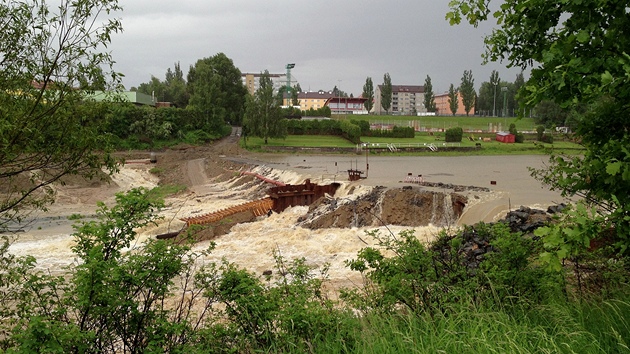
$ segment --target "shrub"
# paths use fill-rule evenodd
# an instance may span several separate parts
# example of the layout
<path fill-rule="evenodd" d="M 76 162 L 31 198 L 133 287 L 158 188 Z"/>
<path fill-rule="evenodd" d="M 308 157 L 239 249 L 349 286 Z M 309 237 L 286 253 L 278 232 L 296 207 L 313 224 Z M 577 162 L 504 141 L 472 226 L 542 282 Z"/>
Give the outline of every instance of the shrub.
<path fill-rule="evenodd" d="M 506 299 L 541 302 L 560 295 L 562 282 L 559 273 L 547 272 L 532 261 L 541 250 L 541 243 L 517 233 L 511 233 L 507 225 L 500 223 L 490 225 L 481 223 L 473 226 L 469 226 L 453 237 L 442 232 L 435 241 L 426 246 L 416 238 L 411 230 L 406 230 L 395 236 L 382 236 L 376 231 L 367 234 L 375 238 L 377 246 L 364 248 L 358 253 L 357 258 L 346 262 L 350 269 L 361 272 L 366 280 L 365 286 L 359 290 L 343 290 L 342 297 L 358 309 L 367 312 L 375 310 L 386 312 L 395 312 L 401 307 L 415 313 L 443 313 L 453 307 L 496 303 L 503 304 Z"/>
<path fill-rule="evenodd" d="M 340 129 L 341 127 L 343 137 L 350 141 L 351 142 L 356 144 L 360 143 L 361 132 L 361 128 L 358 126 L 351 123 L 347 121 L 340 121 Z"/>
<path fill-rule="evenodd" d="M 450 128 L 445 131 L 445 141 L 448 142 L 460 142 L 462 141 L 463 133 L 463 129 L 460 127 L 453 127 L 455 128 Z"/>
<path fill-rule="evenodd" d="M 541 125 L 540 125 L 536 127 L 537 135 L 537 140 L 539 141 L 543 141 L 544 131 L 545 131 L 545 127 Z"/>

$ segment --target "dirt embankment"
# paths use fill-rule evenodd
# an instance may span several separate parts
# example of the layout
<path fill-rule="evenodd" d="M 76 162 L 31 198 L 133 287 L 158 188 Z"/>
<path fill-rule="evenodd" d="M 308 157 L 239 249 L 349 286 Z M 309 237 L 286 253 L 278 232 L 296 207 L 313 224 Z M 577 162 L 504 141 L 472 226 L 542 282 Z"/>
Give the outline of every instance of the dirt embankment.
<path fill-rule="evenodd" d="M 338 228 L 394 225 L 415 227 L 432 225 L 441 226 L 453 225 L 462 213 L 468 199 L 461 194 L 430 191 L 415 187 L 392 188 L 376 187 L 369 194 L 353 199 L 321 199 L 310 207 L 308 213 L 299 220 L 305 228 L 316 229 L 334 227 Z"/>

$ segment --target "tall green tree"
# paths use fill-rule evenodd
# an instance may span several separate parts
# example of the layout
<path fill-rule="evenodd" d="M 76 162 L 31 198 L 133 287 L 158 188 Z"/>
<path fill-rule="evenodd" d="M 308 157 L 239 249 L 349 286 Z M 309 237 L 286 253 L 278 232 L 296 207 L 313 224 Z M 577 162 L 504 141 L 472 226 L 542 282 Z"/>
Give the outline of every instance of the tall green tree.
<path fill-rule="evenodd" d="M 46 188 L 67 174 L 75 174 L 91 177 L 104 165 L 111 171 L 115 170 L 114 162 L 108 152 L 107 136 L 100 129 L 100 121 L 89 117 L 98 116 L 99 105 L 79 104 L 89 98 L 91 84 L 116 90 L 121 87 L 119 74 L 113 70 L 113 60 L 109 53 L 102 51 L 110 42 L 112 35 L 122 30 L 121 22 L 113 16 L 120 8 L 117 1 L 90 0 L 64 1 L 50 8 L 45 0 L 27 1 L 3 1 L 0 6 L 0 230 L 10 222 L 21 219 L 27 209 L 42 208 L 52 200 L 52 189 Z M 76 90 L 80 86 L 87 90 Z"/>
<path fill-rule="evenodd" d="M 490 9 L 491 1 L 455 0 L 450 2 L 451 11 L 445 16 L 452 24 L 460 23 L 463 18 L 474 25 L 487 20 L 491 12 L 499 25 L 485 40 L 486 45 L 485 60 L 506 60 L 508 65 L 524 69 L 531 68 L 531 76 L 521 93 L 526 105 L 531 107 L 545 99 L 550 99 L 564 107 L 578 110 L 579 106 L 587 107 L 578 123 L 576 132 L 587 150 L 582 156 L 552 157 L 552 168 L 536 172 L 536 176 L 553 188 L 561 190 L 564 195 L 581 195 L 600 212 L 587 218 L 582 213 L 546 240 L 556 242 L 558 247 L 547 254 L 559 268 L 561 255 L 574 254 L 577 245 L 588 245 L 588 240 L 598 236 L 599 231 L 608 230 L 614 233 L 613 240 L 619 251 L 626 253 L 630 252 L 630 192 L 630 140 L 630 38 L 627 34 L 630 23 L 627 0 L 554 0 L 548 1 L 508 0 L 502 3 L 499 10 Z"/>
<path fill-rule="evenodd" d="M 389 109 L 391 108 L 392 98 L 392 84 L 390 75 L 387 73 L 384 74 L 383 83 L 381 86 L 381 105 L 383 109 L 385 109 L 386 113 L 389 114 Z"/>
<path fill-rule="evenodd" d="M 508 82 L 502 82 L 499 76 L 499 71 L 493 70 L 488 81 L 481 84 L 477 98 L 476 107 L 481 115 L 489 115 L 496 116 L 503 106 L 503 100 L 501 96 L 501 88 L 506 86 Z M 512 108 L 513 104 L 509 104 Z"/>
<path fill-rule="evenodd" d="M 368 113 L 371 111 L 374 105 L 374 89 L 373 82 L 371 77 L 367 77 L 364 86 L 363 85 L 362 97 L 368 99 L 364 102 L 364 106 Z"/>
<path fill-rule="evenodd" d="M 157 101 L 163 101 L 161 102 L 167 101 L 167 88 L 165 82 L 160 81 L 160 79 L 152 75 L 150 81 L 145 83 L 141 83 L 137 88 L 137 91 L 151 96 Z"/>
<path fill-rule="evenodd" d="M 522 116 L 525 114 L 525 105 L 521 97 L 520 91 L 525 85 L 525 79 L 522 71 L 517 74 L 514 83 L 514 90 L 515 94 L 513 98 L 513 106 L 517 115 Z"/>
<path fill-rule="evenodd" d="M 427 76 L 424 83 L 424 106 L 427 112 L 435 112 L 436 110 L 435 95 L 432 86 L 431 78 L 428 74 Z"/>
<path fill-rule="evenodd" d="M 299 101 L 298 96 L 299 92 L 301 92 L 298 88 L 294 86 L 294 87 L 291 91 L 291 101 L 293 106 L 299 106 Z"/>
<path fill-rule="evenodd" d="M 179 62 L 174 64 L 174 71 L 168 68 L 165 76 L 166 92 L 167 101 L 171 102 L 180 108 L 186 108 L 187 104 L 188 104 L 189 96 L 186 90 L 186 81 L 182 70 Z"/>
<path fill-rule="evenodd" d="M 233 61 L 223 53 L 219 53 L 211 57 L 198 60 L 189 70 L 187 88 L 190 95 L 188 109 L 195 111 L 207 117 L 207 129 L 217 131 L 226 123 L 236 125 L 241 124 L 244 112 L 247 90 L 242 83 L 240 70 L 234 66 Z"/>
<path fill-rule="evenodd" d="M 182 70 L 178 61 L 174 66 L 174 70 L 168 68 L 165 75 L 165 80 L 161 81 L 153 75 L 148 83 L 142 83 L 137 87 L 136 91 L 153 96 L 157 102 L 170 102 L 180 108 L 186 108 L 189 98 L 186 86 L 186 81 Z"/>
<path fill-rule="evenodd" d="M 459 90 L 462 97 L 462 101 L 467 117 L 470 111 L 475 105 L 476 93 L 474 86 L 474 79 L 472 74 L 472 70 L 465 70 L 462 77 L 460 86 Z"/>
<path fill-rule="evenodd" d="M 454 86 L 452 83 L 449 88 L 448 94 L 448 98 L 449 108 L 454 117 L 459 107 L 458 97 L 459 95 L 458 91 Z"/>
<path fill-rule="evenodd" d="M 287 133 L 286 122 L 282 115 L 280 105 L 274 95 L 273 88 L 273 83 L 268 71 L 266 70 L 261 76 L 259 82 L 259 87 L 253 96 L 248 96 L 244 121 L 244 125 L 247 135 L 252 136 L 256 136 L 264 139 L 266 145 L 269 138 L 281 138 L 285 137 Z"/>

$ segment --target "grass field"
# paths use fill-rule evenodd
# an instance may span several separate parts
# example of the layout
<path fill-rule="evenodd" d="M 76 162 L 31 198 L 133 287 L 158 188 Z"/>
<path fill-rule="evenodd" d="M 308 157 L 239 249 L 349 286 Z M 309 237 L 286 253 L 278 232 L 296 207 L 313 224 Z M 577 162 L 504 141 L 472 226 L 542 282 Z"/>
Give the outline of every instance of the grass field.
<path fill-rule="evenodd" d="M 398 149 L 406 147 L 427 147 L 425 151 L 412 152 L 413 154 L 472 155 L 495 155 L 518 154 L 542 154 L 546 152 L 545 148 L 552 149 L 556 152 L 561 153 L 573 154 L 582 152 L 581 147 L 577 144 L 567 141 L 556 140 L 555 144 L 544 144 L 533 141 L 533 137 L 520 144 L 507 144 L 496 141 L 493 134 L 465 134 L 461 143 L 444 143 L 443 134 L 430 135 L 427 133 L 418 133 L 414 139 L 403 139 L 379 137 L 361 137 L 362 143 L 368 143 L 371 148 L 392 154 L 403 154 L 399 152 L 390 152 L 387 145 L 392 145 Z M 269 139 L 267 145 L 274 147 L 292 147 L 351 148 L 356 148 L 356 145 L 343 138 L 336 136 L 302 135 L 290 135 L 285 139 Z M 249 137 L 246 146 L 241 139 L 241 145 L 251 150 L 260 150 L 264 143 L 263 139 L 255 137 Z M 464 152 L 460 151 L 440 151 L 440 147 L 449 146 L 474 147 L 480 143 L 482 148 Z M 427 145 L 432 144 L 437 147 L 437 151 L 431 151 Z M 479 140 L 484 137 L 490 141 Z"/>
<path fill-rule="evenodd" d="M 533 118 L 498 117 L 456 116 L 399 116 L 353 115 L 346 115 L 344 116 L 332 116 L 336 119 L 349 119 L 366 120 L 373 124 L 392 124 L 404 127 L 415 126 L 429 130 L 446 129 L 454 127 L 461 127 L 465 130 L 484 131 L 493 130 L 508 130 L 510 124 L 514 123 L 518 131 L 525 131 L 536 132 L 536 125 Z"/>

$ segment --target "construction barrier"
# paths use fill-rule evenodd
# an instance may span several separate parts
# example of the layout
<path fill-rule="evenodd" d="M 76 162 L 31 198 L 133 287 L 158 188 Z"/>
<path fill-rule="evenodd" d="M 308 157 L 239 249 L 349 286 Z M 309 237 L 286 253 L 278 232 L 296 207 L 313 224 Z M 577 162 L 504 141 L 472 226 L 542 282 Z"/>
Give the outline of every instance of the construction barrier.
<path fill-rule="evenodd" d="M 210 213 L 198 216 L 179 219 L 187 223 L 187 226 L 194 225 L 201 225 L 213 223 L 221 220 L 229 216 L 242 212 L 251 211 L 256 217 L 264 215 L 273 209 L 274 203 L 271 198 L 266 198 L 257 200 L 234 206 Z"/>

